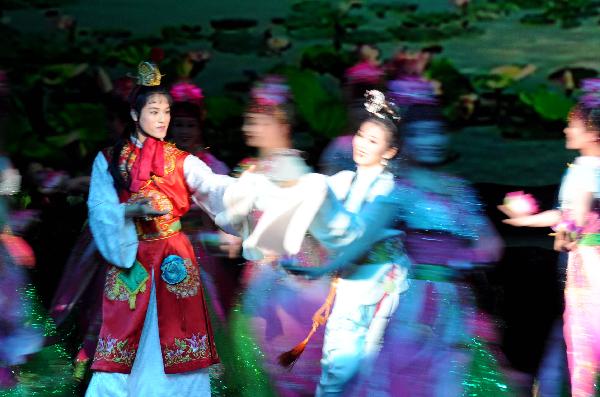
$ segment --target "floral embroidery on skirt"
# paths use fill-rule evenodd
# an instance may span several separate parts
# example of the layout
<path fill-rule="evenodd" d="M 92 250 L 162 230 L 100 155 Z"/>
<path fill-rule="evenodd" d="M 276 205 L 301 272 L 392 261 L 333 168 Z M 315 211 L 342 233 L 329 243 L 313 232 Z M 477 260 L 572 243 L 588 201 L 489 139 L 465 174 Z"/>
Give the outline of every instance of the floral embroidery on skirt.
<path fill-rule="evenodd" d="M 124 365 L 131 366 L 135 358 L 137 348 L 130 347 L 127 340 L 119 340 L 110 336 L 99 338 L 94 360 L 104 360 Z"/>
<path fill-rule="evenodd" d="M 165 367 L 173 366 L 174 365 L 209 357 L 210 355 L 209 343 L 207 335 L 193 334 L 190 338 L 175 338 L 172 345 L 164 348 L 164 359 Z"/>

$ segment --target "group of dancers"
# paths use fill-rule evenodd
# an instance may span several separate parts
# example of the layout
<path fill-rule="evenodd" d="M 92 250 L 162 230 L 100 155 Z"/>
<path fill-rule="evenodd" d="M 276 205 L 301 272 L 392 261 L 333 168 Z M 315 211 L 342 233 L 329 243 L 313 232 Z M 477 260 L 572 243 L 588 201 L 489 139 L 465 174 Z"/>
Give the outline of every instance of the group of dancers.
<path fill-rule="evenodd" d="M 92 376 L 85 396 L 208 396 L 214 394 L 237 396 L 517 396 L 497 348 L 496 323 L 477 306 L 474 293 L 465 275 L 500 260 L 503 244 L 469 183 L 436 170 L 447 144 L 434 85 L 418 77 L 395 79 L 388 92 L 364 90 L 351 112 L 357 128 L 328 164 L 352 164 L 331 176 L 314 173 L 293 145 L 293 94 L 281 76 L 268 76 L 255 84 L 244 116 L 243 134 L 247 145 L 256 149 L 256 157 L 242 161 L 233 178 L 225 165 L 205 150 L 199 132 L 204 118 L 197 112 L 202 93 L 190 83 L 180 83 L 169 90 L 161 84 L 161 73 L 153 62 L 140 63 L 136 85 L 128 96 L 132 126 L 114 145 L 101 151 L 94 161 L 88 199 L 89 225 L 73 261 L 93 263 L 95 268 L 72 273 L 83 277 L 52 305 L 56 317 L 73 306 L 67 302 L 82 295 L 81 284 L 102 295 L 102 304 L 94 307 L 86 341 L 77 358 L 82 362 L 92 359 Z M 513 226 L 555 226 L 557 249 L 570 252 L 566 292 L 565 329 L 573 396 L 593 396 L 600 355 L 600 322 L 595 316 L 594 300 L 600 296 L 598 198 L 600 194 L 600 114 L 597 83 L 591 82 L 591 95 L 572 110 L 565 133 L 567 147 L 582 154 L 567 171 L 560 189 L 560 208 L 532 215 L 509 205 L 499 206 Z M 238 289 L 224 268 L 226 257 L 235 257 L 239 250 L 244 262 Z M 2 276 L 0 293 L 16 289 Z M 0 365 L 19 361 L 1 356 Z M 0 271 L 5 271 L 9 261 L 2 259 Z M 3 345 L 11 335 L 0 334 Z M 165 138 L 172 132 L 176 145 Z M 190 223 L 180 219 L 189 212 Z"/>

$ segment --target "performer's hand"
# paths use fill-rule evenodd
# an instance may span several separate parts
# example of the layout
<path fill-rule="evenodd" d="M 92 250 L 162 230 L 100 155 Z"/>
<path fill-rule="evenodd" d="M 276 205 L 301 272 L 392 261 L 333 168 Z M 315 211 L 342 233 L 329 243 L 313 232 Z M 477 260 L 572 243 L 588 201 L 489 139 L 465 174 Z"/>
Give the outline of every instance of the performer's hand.
<path fill-rule="evenodd" d="M 499 205 L 497 206 L 498 210 L 499 210 L 510 218 L 518 218 L 518 215 L 507 206 L 505 205 Z"/>
<path fill-rule="evenodd" d="M 239 257 L 242 245 L 242 239 L 236 236 L 219 231 L 219 237 L 220 241 L 219 246 L 219 250 L 227 255 L 228 258 L 235 258 Z"/>
<path fill-rule="evenodd" d="M 168 213 L 168 210 L 156 210 L 150 203 L 152 199 L 146 198 L 140 198 L 140 199 L 126 205 L 125 208 L 125 217 L 137 218 L 154 217 L 164 215 Z"/>
<path fill-rule="evenodd" d="M 508 206 L 504 205 L 498 205 L 497 208 L 502 212 L 510 218 L 505 219 L 501 222 L 517 227 L 522 227 L 530 225 L 530 216 L 520 216 L 511 210 Z"/>

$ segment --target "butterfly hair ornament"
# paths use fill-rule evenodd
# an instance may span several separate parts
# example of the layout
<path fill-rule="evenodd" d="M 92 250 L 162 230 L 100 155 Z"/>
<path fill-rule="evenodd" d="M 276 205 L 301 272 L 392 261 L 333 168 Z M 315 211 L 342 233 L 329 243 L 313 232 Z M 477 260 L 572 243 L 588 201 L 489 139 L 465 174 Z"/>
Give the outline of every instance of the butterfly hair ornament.
<path fill-rule="evenodd" d="M 161 83 L 161 79 L 163 76 L 160 71 L 157 65 L 151 62 L 143 61 L 138 66 L 137 81 L 137 85 L 150 87 L 153 86 L 159 86 Z"/>
<path fill-rule="evenodd" d="M 364 105 L 366 110 L 370 113 L 379 118 L 384 119 L 389 119 L 395 122 L 399 121 L 401 118 L 398 113 L 395 109 L 395 105 L 391 102 L 387 101 L 385 95 L 381 91 L 375 90 L 367 90 L 364 95 L 366 99 Z"/>

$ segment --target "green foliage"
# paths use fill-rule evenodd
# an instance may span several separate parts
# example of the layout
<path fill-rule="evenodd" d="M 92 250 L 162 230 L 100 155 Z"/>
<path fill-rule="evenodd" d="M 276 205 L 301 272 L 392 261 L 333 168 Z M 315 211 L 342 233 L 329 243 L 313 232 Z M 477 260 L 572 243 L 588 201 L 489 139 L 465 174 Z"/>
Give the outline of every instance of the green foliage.
<path fill-rule="evenodd" d="M 89 103 L 70 103 L 53 110 L 47 114 L 47 121 L 49 125 L 56 133 L 50 135 L 43 131 L 33 131 L 26 118 L 18 114 L 11 118 L 12 129 L 16 134 L 10 134 L 6 144 L 10 152 L 18 154 L 30 159 L 41 161 L 60 158 L 64 155 L 62 149 L 67 146 L 76 144 L 81 158 L 89 155 L 91 151 L 95 151 L 107 138 L 105 126 L 106 122 L 106 116 L 102 106 Z"/>
<path fill-rule="evenodd" d="M 207 121 L 211 123 L 215 128 L 219 128 L 223 127 L 233 120 L 237 120 L 242 116 L 244 109 L 243 102 L 227 96 L 212 96 L 206 98 L 204 102 L 207 113 Z"/>
<path fill-rule="evenodd" d="M 148 59 L 151 51 L 151 47 L 146 44 L 144 45 L 127 45 L 113 50 L 109 52 L 109 57 L 122 64 L 131 68 L 135 68 L 139 64 L 141 60 Z"/>
<path fill-rule="evenodd" d="M 332 91 L 331 86 L 327 81 L 329 77 L 321 76 L 313 71 L 305 70 L 301 70 L 294 68 L 287 68 L 284 73 L 291 88 L 298 113 L 314 133 L 328 137 L 334 137 L 339 135 L 343 132 L 346 122 L 346 109 L 341 99 L 341 92 Z"/>
<path fill-rule="evenodd" d="M 205 35 L 202 34 L 202 27 L 199 25 L 181 25 L 179 26 L 166 26 L 161 29 L 161 36 L 164 41 L 171 44 L 184 44 L 190 41 L 205 39 Z"/>
<path fill-rule="evenodd" d="M 483 32 L 480 28 L 470 25 L 469 20 L 459 13 L 453 12 L 429 12 L 427 13 L 414 13 L 408 14 L 401 18 L 399 25 L 388 29 L 388 31 L 398 39 L 404 41 L 426 42 L 436 41 L 457 36 L 479 34 Z"/>
<path fill-rule="evenodd" d="M 5 10 L 19 9 L 28 8 L 40 8 L 44 9 L 48 8 L 59 7 L 73 2 L 73 0 L 0 0 L 0 9 Z"/>
<path fill-rule="evenodd" d="M 441 57 L 439 58 L 434 58 L 431 62 L 425 73 L 429 79 L 438 81 L 442 84 L 443 90 L 442 95 L 446 102 L 451 101 L 457 98 L 461 95 L 469 93 L 473 91 L 472 85 L 468 77 L 460 72 L 448 58 Z"/>
<path fill-rule="evenodd" d="M 378 43 L 387 42 L 393 40 L 394 36 L 390 32 L 382 30 L 364 29 L 358 29 L 352 30 L 346 33 L 344 41 L 348 43 L 356 44 L 373 43 Z"/>
<path fill-rule="evenodd" d="M 542 12 L 525 15 L 521 20 L 522 23 L 531 24 L 552 24 L 559 23 L 561 27 L 566 29 L 573 28 L 580 26 L 585 18 L 596 16 L 600 14 L 600 1 L 594 0 L 553 0 L 544 2 Z"/>
<path fill-rule="evenodd" d="M 237 54 L 241 54 L 258 53 L 264 50 L 265 43 L 261 35 L 251 30 L 219 30 L 212 34 L 210 37 L 214 49 L 221 52 Z"/>
<path fill-rule="evenodd" d="M 569 110 L 574 106 L 575 102 L 572 98 L 568 97 L 563 93 L 551 90 L 545 86 L 541 86 L 532 92 L 519 92 L 519 99 L 525 104 L 534 109 L 539 116 L 545 120 L 553 121 L 566 120 Z"/>
<path fill-rule="evenodd" d="M 340 76 L 343 74 L 344 70 L 351 66 L 354 59 L 353 54 L 349 52 L 337 51 L 334 47 L 325 45 L 316 45 L 305 48 L 301 57 L 301 66 L 305 69 L 310 69 L 322 73 L 329 73 L 335 76 Z"/>

